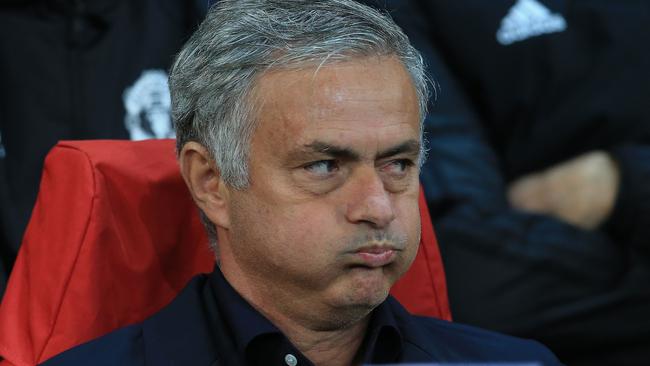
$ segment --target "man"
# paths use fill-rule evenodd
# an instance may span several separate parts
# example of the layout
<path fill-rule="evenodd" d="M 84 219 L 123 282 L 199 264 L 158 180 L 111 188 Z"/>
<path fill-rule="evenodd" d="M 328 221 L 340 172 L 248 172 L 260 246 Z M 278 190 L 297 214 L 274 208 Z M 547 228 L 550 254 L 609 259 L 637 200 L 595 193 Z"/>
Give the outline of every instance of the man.
<path fill-rule="evenodd" d="M 387 294 L 392 284 L 406 271 L 415 256 L 420 231 L 418 207 L 419 167 L 423 158 L 422 123 L 428 95 L 422 60 L 395 23 L 372 9 L 348 0 L 313 1 L 309 0 L 226 0 L 217 5 L 181 51 L 171 71 L 172 112 L 176 125 L 181 172 L 211 234 L 218 264 L 212 275 L 196 277 L 174 302 L 153 317 L 57 356 L 45 364 L 194 365 L 355 365 L 365 363 L 498 361 L 558 364 L 554 356 L 538 344 L 436 320 L 411 316 Z"/>

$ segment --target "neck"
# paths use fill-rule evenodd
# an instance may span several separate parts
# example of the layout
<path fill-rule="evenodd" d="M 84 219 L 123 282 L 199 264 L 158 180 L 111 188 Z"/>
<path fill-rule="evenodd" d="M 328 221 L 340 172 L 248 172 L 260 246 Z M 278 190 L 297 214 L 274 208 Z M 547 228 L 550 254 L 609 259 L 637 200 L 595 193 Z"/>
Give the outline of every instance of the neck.
<path fill-rule="evenodd" d="M 277 325 L 298 349 L 310 360 L 316 365 L 321 366 L 348 366 L 358 363 L 358 352 L 365 335 L 368 321 L 365 319 L 345 329 L 329 331 L 316 331 L 301 327 L 292 327 L 288 324 L 284 327 Z"/>
<path fill-rule="evenodd" d="M 235 276 L 229 276 L 230 272 L 222 261 L 221 271 L 234 289 L 250 304 L 274 324 L 291 342 L 300 352 L 316 365 L 321 366 L 347 366 L 360 363 L 356 358 L 367 329 L 370 314 L 365 311 L 363 316 L 345 316 L 345 311 L 338 309 L 319 308 L 305 298 L 292 293 L 279 295 L 276 287 L 273 294 L 265 293 L 275 286 L 255 286 L 265 281 L 261 278 L 251 279 L 241 275 Z M 285 306 L 290 303 L 294 306 Z"/>
<path fill-rule="evenodd" d="M 239 288 L 231 283 L 244 299 L 274 324 L 291 342 L 300 352 L 316 365 L 321 366 L 348 366 L 358 363 L 355 358 L 365 336 L 370 316 L 369 313 L 360 318 L 351 319 L 345 316 L 340 318 L 337 310 L 305 306 L 288 307 L 284 306 L 278 306 L 278 303 L 290 303 L 292 299 L 279 297 L 267 297 L 255 292 L 246 291 L 247 287 Z M 264 299 L 274 299 L 268 302 Z M 314 315 L 318 319 L 313 319 Z"/>

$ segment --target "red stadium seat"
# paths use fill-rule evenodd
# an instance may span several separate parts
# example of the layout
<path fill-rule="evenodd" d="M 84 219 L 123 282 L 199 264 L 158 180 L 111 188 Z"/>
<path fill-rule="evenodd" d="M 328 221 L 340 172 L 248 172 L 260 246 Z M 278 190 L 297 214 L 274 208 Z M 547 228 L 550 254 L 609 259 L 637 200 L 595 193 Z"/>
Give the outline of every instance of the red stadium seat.
<path fill-rule="evenodd" d="M 173 140 L 151 140 L 141 142 L 119 141 L 87 141 L 61 142 L 51 151 L 46 160 L 38 198 L 3 300 L 0 306 L 0 355 L 4 359 L 0 365 L 30 366 L 40 363 L 61 352 L 123 326 L 141 321 L 167 304 L 194 274 L 212 271 L 214 260 L 195 207 L 180 176 L 175 156 Z M 422 239 L 418 255 L 411 269 L 391 291 L 411 312 L 447 319 L 451 319 L 442 264 L 426 204 L 421 193 Z"/>

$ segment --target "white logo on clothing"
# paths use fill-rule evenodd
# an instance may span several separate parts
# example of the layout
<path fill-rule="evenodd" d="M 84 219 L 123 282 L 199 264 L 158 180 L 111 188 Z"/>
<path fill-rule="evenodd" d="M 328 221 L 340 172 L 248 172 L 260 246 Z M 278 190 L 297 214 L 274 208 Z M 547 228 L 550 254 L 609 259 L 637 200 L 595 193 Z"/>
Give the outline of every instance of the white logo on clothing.
<path fill-rule="evenodd" d="M 167 74 L 161 70 L 145 70 L 136 82 L 130 87 L 126 89 L 123 95 L 123 100 L 126 112 L 125 121 L 125 125 L 130 134 L 131 140 L 141 140 L 155 138 L 172 138 L 175 136 L 172 125 L 170 113 L 171 103 Z"/>
<path fill-rule="evenodd" d="M 509 45 L 513 43 L 544 34 L 566 31 L 567 25 L 566 20 L 559 14 L 554 14 L 546 7 L 536 0 L 518 0 L 516 4 L 511 8 L 505 18 L 501 21 L 501 25 L 496 35 L 497 41 L 503 45 Z"/>

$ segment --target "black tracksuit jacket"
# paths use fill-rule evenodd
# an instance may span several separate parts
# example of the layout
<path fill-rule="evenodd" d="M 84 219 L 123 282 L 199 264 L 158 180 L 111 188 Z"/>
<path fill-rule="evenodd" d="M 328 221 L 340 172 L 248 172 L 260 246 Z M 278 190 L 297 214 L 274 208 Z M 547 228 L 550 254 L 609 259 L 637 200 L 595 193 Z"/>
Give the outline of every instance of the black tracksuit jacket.
<path fill-rule="evenodd" d="M 650 98 L 650 3 L 645 1 L 477 0 L 438 1 L 417 0 L 408 2 L 389 1 L 394 17 L 424 54 L 437 87 L 437 99 L 433 100 L 426 127 L 430 154 L 421 174 L 442 252 L 454 320 L 540 340 L 569 365 L 650 365 Z M 614 212 L 597 230 L 583 230 L 550 216 L 530 214 L 515 210 L 505 198 L 509 182 L 596 149 L 610 152 L 621 172 L 621 184 Z"/>

